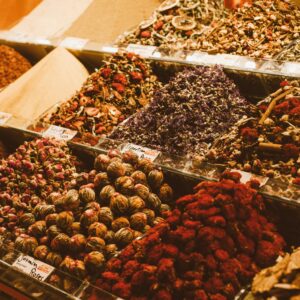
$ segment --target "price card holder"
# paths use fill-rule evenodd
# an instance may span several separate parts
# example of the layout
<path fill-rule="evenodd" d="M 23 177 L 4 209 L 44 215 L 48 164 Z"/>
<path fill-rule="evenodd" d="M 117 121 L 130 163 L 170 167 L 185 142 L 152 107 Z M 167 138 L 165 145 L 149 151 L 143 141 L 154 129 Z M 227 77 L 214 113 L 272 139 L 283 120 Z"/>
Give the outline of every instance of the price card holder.
<path fill-rule="evenodd" d="M 67 141 L 72 139 L 76 136 L 77 132 L 77 131 L 72 130 L 65 128 L 53 125 L 50 125 L 47 130 L 43 132 L 43 137 L 51 137 L 61 140 Z"/>
<path fill-rule="evenodd" d="M 154 46 L 148 46 L 132 44 L 129 44 L 126 49 L 126 51 L 131 52 L 132 52 L 146 58 L 151 57 L 156 49 L 156 47 Z"/>
<path fill-rule="evenodd" d="M 78 50 L 82 50 L 86 44 L 87 44 L 89 40 L 88 39 L 84 39 L 72 37 L 66 37 L 59 45 L 59 46 L 70 49 Z"/>
<path fill-rule="evenodd" d="M 281 72 L 283 73 L 290 76 L 299 76 L 300 74 L 300 63 L 294 62 L 286 62 L 282 65 Z"/>
<path fill-rule="evenodd" d="M 160 152 L 149 148 L 129 143 L 122 148 L 121 152 L 123 153 L 127 151 L 132 151 L 137 154 L 139 158 L 146 158 L 152 161 L 152 162 L 159 156 Z"/>
<path fill-rule="evenodd" d="M 264 186 L 268 182 L 269 178 L 257 175 L 247 172 L 235 169 L 231 169 L 230 171 L 232 172 L 236 172 L 240 173 L 242 177 L 241 176 L 240 182 L 243 183 L 247 183 L 249 181 L 254 179 L 259 181 L 260 183 L 260 187 Z"/>
<path fill-rule="evenodd" d="M 217 55 L 211 55 L 201 52 L 195 51 L 195 52 L 186 56 L 186 61 L 199 63 L 203 64 L 207 64 L 211 65 L 219 63 L 217 57 Z"/>
<path fill-rule="evenodd" d="M 12 266 L 30 276 L 40 281 L 45 281 L 48 277 L 53 271 L 54 267 L 35 259 L 29 256 L 21 254 L 15 261 L 12 265 Z"/>
<path fill-rule="evenodd" d="M 12 116 L 12 114 L 3 112 L 0 112 L 0 125 L 4 125 Z"/>
<path fill-rule="evenodd" d="M 216 55 L 216 60 L 218 64 L 223 64 L 221 65 L 235 67 L 239 64 L 238 63 L 239 57 L 235 55 L 225 54 L 220 54 Z"/>

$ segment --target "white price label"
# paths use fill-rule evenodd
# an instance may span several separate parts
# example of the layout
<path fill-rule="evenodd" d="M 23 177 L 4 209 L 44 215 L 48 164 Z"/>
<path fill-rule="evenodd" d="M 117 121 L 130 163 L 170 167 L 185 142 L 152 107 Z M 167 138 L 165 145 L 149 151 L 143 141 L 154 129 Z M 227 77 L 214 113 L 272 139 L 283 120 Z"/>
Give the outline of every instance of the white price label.
<path fill-rule="evenodd" d="M 64 140 L 66 141 L 70 140 L 75 137 L 75 136 L 77 133 L 77 131 L 72 130 L 65 128 L 53 125 L 50 125 L 48 129 L 47 130 L 43 132 L 43 137 L 52 137 L 60 140 Z"/>
<path fill-rule="evenodd" d="M 264 186 L 268 181 L 269 178 L 257 175 L 247 172 L 235 169 L 232 169 L 229 171 L 236 172 L 240 173 L 242 177 L 241 176 L 240 182 L 242 183 L 246 183 L 250 181 L 251 180 L 255 179 L 259 181 L 260 183 L 260 187 Z"/>
<path fill-rule="evenodd" d="M 10 113 L 0 112 L 0 125 L 4 125 L 12 116 Z"/>
<path fill-rule="evenodd" d="M 160 152 L 149 148 L 129 143 L 130 144 L 126 144 L 122 150 L 122 154 L 123 153 L 127 151 L 132 151 L 137 154 L 139 158 L 146 158 L 152 161 L 153 161 L 157 158 L 160 153 Z"/>
<path fill-rule="evenodd" d="M 143 57 L 148 57 L 152 56 L 152 55 L 156 49 L 156 47 L 154 46 L 148 46 L 132 44 L 129 44 L 126 49 L 127 50 L 125 51 L 132 52 L 139 55 Z"/>
<path fill-rule="evenodd" d="M 86 44 L 87 44 L 89 40 L 88 39 L 84 39 L 72 37 L 68 37 L 66 38 L 58 45 L 65 48 L 78 50 L 82 50 Z"/>
<path fill-rule="evenodd" d="M 53 271 L 54 267 L 35 259 L 29 256 L 21 254 L 15 261 L 12 265 L 13 266 L 18 269 L 32 277 L 40 281 L 45 281 L 48 277 Z"/>

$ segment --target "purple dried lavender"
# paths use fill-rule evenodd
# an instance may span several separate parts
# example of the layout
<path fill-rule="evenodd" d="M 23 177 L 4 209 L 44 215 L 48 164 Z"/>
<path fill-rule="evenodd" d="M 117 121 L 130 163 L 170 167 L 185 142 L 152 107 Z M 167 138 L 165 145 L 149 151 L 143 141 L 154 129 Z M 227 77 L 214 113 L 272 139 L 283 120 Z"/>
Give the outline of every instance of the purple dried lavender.
<path fill-rule="evenodd" d="M 123 140 L 157 149 L 161 151 L 173 154 L 180 155 L 197 153 L 202 154 L 206 151 L 210 143 L 229 130 L 231 126 L 243 116 L 251 113 L 251 106 L 240 93 L 234 82 L 230 80 L 219 66 L 211 67 L 199 66 L 199 67 L 187 69 L 179 73 L 166 85 L 155 93 L 153 101 L 145 108 L 130 118 L 127 123 L 119 127 L 111 134 L 110 138 Z"/>

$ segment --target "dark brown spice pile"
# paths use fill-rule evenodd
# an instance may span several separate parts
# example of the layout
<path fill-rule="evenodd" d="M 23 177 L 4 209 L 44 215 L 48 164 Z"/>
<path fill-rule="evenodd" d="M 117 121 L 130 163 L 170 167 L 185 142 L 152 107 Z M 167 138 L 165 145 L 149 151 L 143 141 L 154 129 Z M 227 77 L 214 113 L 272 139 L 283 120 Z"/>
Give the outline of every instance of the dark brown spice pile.
<path fill-rule="evenodd" d="M 170 82 L 155 93 L 153 101 L 145 108 L 129 119 L 127 123 L 120 126 L 114 131 L 110 137 L 114 139 L 118 139 L 160 150 L 169 153 L 178 155 L 193 154 L 195 153 L 202 154 L 207 150 L 210 143 L 229 130 L 232 125 L 236 122 L 244 115 L 251 115 L 251 105 L 241 95 L 234 83 L 226 76 L 221 67 L 202 67 L 190 68 L 177 74 Z"/>
<path fill-rule="evenodd" d="M 12 48 L 5 45 L 0 45 L 0 89 L 3 88 L 14 81 L 18 78 L 24 73 L 31 68 L 31 63 L 20 54 Z"/>

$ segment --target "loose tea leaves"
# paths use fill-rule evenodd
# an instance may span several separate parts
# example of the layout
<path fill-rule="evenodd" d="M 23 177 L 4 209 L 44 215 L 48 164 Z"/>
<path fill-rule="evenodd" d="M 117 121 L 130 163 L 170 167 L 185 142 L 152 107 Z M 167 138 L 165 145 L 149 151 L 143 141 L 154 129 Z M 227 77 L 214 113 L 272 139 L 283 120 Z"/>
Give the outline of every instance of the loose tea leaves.
<path fill-rule="evenodd" d="M 176 75 L 170 82 L 155 93 L 153 101 L 145 108 L 129 119 L 125 124 L 121 125 L 112 133 L 111 138 L 118 139 L 160 150 L 170 154 L 182 155 L 195 153 L 202 154 L 208 149 L 210 143 L 224 133 L 228 131 L 230 127 L 244 115 L 251 114 L 251 106 L 240 94 L 234 83 L 226 76 L 221 67 L 202 67 L 190 68 Z"/>
<path fill-rule="evenodd" d="M 88 133 L 97 136 L 104 136 L 113 130 L 113 128 L 127 117 L 148 103 L 156 87 L 161 86 L 156 77 L 154 76 L 148 63 L 138 56 L 131 53 L 118 53 L 109 58 L 102 67 L 91 75 L 89 77 L 79 92 L 66 102 L 59 106 L 56 111 L 49 116 L 45 116 L 41 121 L 68 128 L 84 133 Z"/>
<path fill-rule="evenodd" d="M 18 78 L 24 73 L 31 68 L 31 66 L 30 62 L 19 53 L 12 48 L 5 45 L 0 45 L 0 89 L 3 88 L 14 81 Z"/>

